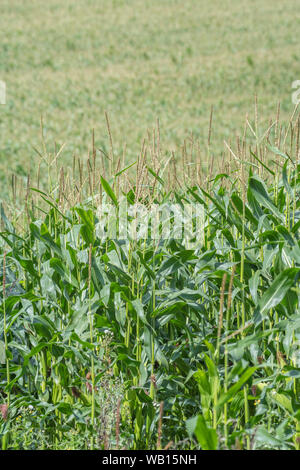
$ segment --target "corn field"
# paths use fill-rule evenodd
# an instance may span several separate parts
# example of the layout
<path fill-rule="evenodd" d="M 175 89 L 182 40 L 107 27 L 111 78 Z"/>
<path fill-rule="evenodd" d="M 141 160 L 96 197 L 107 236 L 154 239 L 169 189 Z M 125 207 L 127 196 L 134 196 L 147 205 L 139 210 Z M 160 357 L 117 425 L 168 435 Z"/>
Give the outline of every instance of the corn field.
<path fill-rule="evenodd" d="M 126 164 L 126 155 L 115 151 L 108 118 L 109 154 L 96 147 L 94 134 L 86 161 L 75 158 L 71 169 L 59 165 L 62 148 L 50 155 L 44 143 L 36 175 L 28 175 L 27 181 L 19 181 L 13 174 L 11 202 L 1 204 L 0 263 L 0 436 L 3 449 L 253 449 L 300 449 L 300 240 L 299 118 L 295 111 L 288 126 L 281 125 L 278 118 L 263 133 L 247 120 L 243 137 L 225 143 L 223 155 L 213 155 L 210 149 L 211 129 L 204 153 L 191 135 L 176 153 L 163 150 L 159 125 L 144 140 L 136 162 Z M 121 237 L 108 227 L 114 221 L 118 227 L 120 206 L 126 201 L 126 223 L 134 221 L 134 207 L 159 210 L 173 203 L 186 218 L 187 208 L 201 207 L 201 224 L 192 211 L 189 220 L 191 235 L 187 241 L 180 235 L 161 236 L 163 223 L 167 220 L 171 228 L 177 220 L 173 212 L 157 224 L 157 235 L 152 237 L 148 224 L 142 237 L 130 230 Z M 113 208 L 113 216 L 102 218 L 104 205 Z"/>

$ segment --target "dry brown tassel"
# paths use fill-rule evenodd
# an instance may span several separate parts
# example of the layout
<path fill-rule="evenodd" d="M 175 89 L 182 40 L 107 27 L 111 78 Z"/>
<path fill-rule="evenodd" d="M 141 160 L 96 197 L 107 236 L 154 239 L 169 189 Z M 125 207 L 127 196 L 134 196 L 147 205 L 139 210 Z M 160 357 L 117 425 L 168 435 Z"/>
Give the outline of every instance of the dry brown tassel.
<path fill-rule="evenodd" d="M 9 408 L 7 404 L 2 404 L 0 405 L 0 409 L 1 415 L 3 420 L 6 421 L 8 418 L 8 410 Z"/>

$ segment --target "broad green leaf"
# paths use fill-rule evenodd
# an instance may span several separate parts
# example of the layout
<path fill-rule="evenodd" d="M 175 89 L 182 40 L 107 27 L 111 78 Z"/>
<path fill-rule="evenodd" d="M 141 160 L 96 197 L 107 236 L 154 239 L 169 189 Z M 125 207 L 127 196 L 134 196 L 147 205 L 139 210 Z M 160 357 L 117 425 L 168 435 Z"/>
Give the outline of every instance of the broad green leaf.
<path fill-rule="evenodd" d="M 234 385 L 230 387 L 227 393 L 222 394 L 217 403 L 217 407 L 219 408 L 222 406 L 237 394 L 241 388 L 249 379 L 253 374 L 256 371 L 257 367 L 251 367 L 246 370 L 239 379 Z"/>
<path fill-rule="evenodd" d="M 203 415 L 199 415 L 186 421 L 186 425 L 188 433 L 191 437 L 194 434 L 196 437 L 203 450 L 216 450 L 218 446 L 218 439 L 216 430 L 208 426 L 207 425 Z"/>
<path fill-rule="evenodd" d="M 292 287 L 299 272 L 300 268 L 288 268 L 279 274 L 261 298 L 258 303 L 260 310 L 261 314 L 263 314 L 279 304 L 285 296 L 288 290 Z"/>
<path fill-rule="evenodd" d="M 108 195 L 111 199 L 116 207 L 118 207 L 118 201 L 116 196 L 109 184 L 101 175 L 101 184 L 104 190 Z"/>

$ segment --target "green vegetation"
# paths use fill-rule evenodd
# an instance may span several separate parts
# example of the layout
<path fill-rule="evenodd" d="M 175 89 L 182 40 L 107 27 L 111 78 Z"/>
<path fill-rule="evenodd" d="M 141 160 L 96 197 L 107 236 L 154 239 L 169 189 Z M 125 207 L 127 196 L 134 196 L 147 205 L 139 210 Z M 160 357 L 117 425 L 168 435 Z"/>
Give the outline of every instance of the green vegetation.
<path fill-rule="evenodd" d="M 265 123 L 276 113 L 277 102 L 281 101 L 281 115 L 285 121 L 291 110 L 291 83 L 299 78 L 298 1 L 275 2 L 271 0 L 216 0 L 209 2 L 202 0 L 139 0 L 123 1 L 58 0 L 25 2 L 18 0 L 2 0 L 0 10 L 0 79 L 7 83 L 7 104 L 0 107 L 0 175 L 1 193 L 8 188 L 12 171 L 20 178 L 35 174 L 39 158 L 32 146 L 40 150 L 40 116 L 43 115 L 45 136 L 49 152 L 54 152 L 55 141 L 58 149 L 64 142 L 63 165 L 70 165 L 73 155 L 80 156 L 87 155 L 90 142 L 91 129 L 95 129 L 96 147 L 105 148 L 104 130 L 105 126 L 104 111 L 110 116 L 116 152 L 121 156 L 125 142 L 127 146 L 126 158 L 129 163 L 135 160 L 143 138 L 159 117 L 164 134 L 162 138 L 168 149 L 176 150 L 191 131 L 200 142 L 201 150 L 205 147 L 211 104 L 214 106 L 214 133 L 212 142 L 216 152 L 221 153 L 224 140 L 234 139 L 247 112 L 251 112 L 254 94 L 258 96 Z"/>
<path fill-rule="evenodd" d="M 49 193 L 27 189 L 24 209 L 18 204 L 1 211 L 2 226 L 0 252 L 1 264 L 1 295 L 0 390 L 2 402 L 1 438 L 3 448 L 111 448 L 149 449 L 160 448 L 191 449 L 300 449 L 300 431 L 299 297 L 300 253 L 299 231 L 300 219 L 299 138 L 300 120 L 296 117 L 283 133 L 277 120 L 263 140 L 255 133 L 257 144 L 248 154 L 246 140 L 238 141 L 236 149 L 230 147 L 219 174 L 206 175 L 188 168 L 199 168 L 197 161 L 185 160 L 181 179 L 174 158 L 168 162 L 160 154 L 159 139 L 146 143 L 135 165 L 137 177 L 132 180 L 114 159 L 113 142 L 108 157 L 114 176 L 97 172 L 95 147 L 88 168 L 88 179 L 82 183 L 82 165 L 79 175 L 60 172 L 60 178 L 50 176 L 54 165 L 49 155 L 41 155 L 49 165 Z M 137 202 L 146 207 L 174 202 L 180 205 L 198 203 L 204 208 L 203 244 L 197 238 L 187 247 L 180 238 L 154 240 L 149 237 L 121 239 L 98 236 L 96 228 L 104 202 L 118 208 L 123 196 L 130 206 Z M 185 156 L 194 154 L 188 147 Z"/>
<path fill-rule="evenodd" d="M 300 237 L 300 116 L 297 107 L 290 118 L 292 82 L 299 79 L 298 1 L 248 0 L 181 1 L 177 0 L 43 1 L 2 0 L 0 10 L 0 80 L 6 83 L 7 99 L 0 112 L 0 446 L 4 449 L 300 449 Z M 138 208 L 147 211 L 157 208 L 163 212 L 157 239 L 148 226 L 142 238 L 122 231 L 124 219 L 134 227 Z M 164 212 L 172 204 L 183 210 L 185 230 L 192 229 L 189 240 L 179 233 L 162 236 L 168 222 L 173 229 L 180 220 L 176 212 Z M 114 215 L 103 216 L 106 206 L 114 207 Z M 121 232 L 113 234 L 114 221 Z M 254 104 L 254 120 L 249 117 Z M 128 211 L 121 212 L 125 200 Z"/>

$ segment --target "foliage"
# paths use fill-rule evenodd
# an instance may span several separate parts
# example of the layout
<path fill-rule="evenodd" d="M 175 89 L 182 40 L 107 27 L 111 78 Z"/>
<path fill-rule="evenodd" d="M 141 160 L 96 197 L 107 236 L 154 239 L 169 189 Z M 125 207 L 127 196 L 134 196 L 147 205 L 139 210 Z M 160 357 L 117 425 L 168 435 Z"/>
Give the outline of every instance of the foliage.
<path fill-rule="evenodd" d="M 159 203 L 176 200 L 178 204 L 199 202 L 205 207 L 204 242 L 187 247 L 178 238 L 154 242 L 150 239 L 100 239 L 96 230 L 98 220 L 96 198 L 91 198 L 65 210 L 59 208 L 59 201 L 42 196 L 51 206 L 38 217 L 29 209 L 25 233 L 19 234 L 2 210 L 1 278 L 0 329 L 0 391 L 3 403 L 8 404 L 8 415 L 1 420 L 2 448 L 27 447 L 62 448 L 65 436 L 74 435 L 73 446 L 77 448 L 156 448 L 158 429 L 162 424 L 162 447 L 215 449 L 219 448 L 284 449 L 299 448 L 300 430 L 299 286 L 300 266 L 299 226 L 300 222 L 300 166 L 283 154 L 281 169 L 273 180 L 262 178 L 261 167 L 256 174 L 250 164 L 246 179 L 246 161 L 242 162 L 242 181 L 236 173 L 225 175 L 231 184 L 223 183 L 224 175 L 218 175 L 204 187 L 193 185 L 166 191 L 161 177 L 157 177 L 153 199 Z M 106 197 L 117 206 L 119 199 L 115 193 L 115 179 L 107 180 L 102 177 L 103 201 Z M 21 414 L 23 430 L 30 428 L 37 438 L 20 442 L 18 418 Z M 133 204 L 138 192 L 136 186 L 123 195 Z M 152 168 L 151 176 L 158 174 Z"/>

